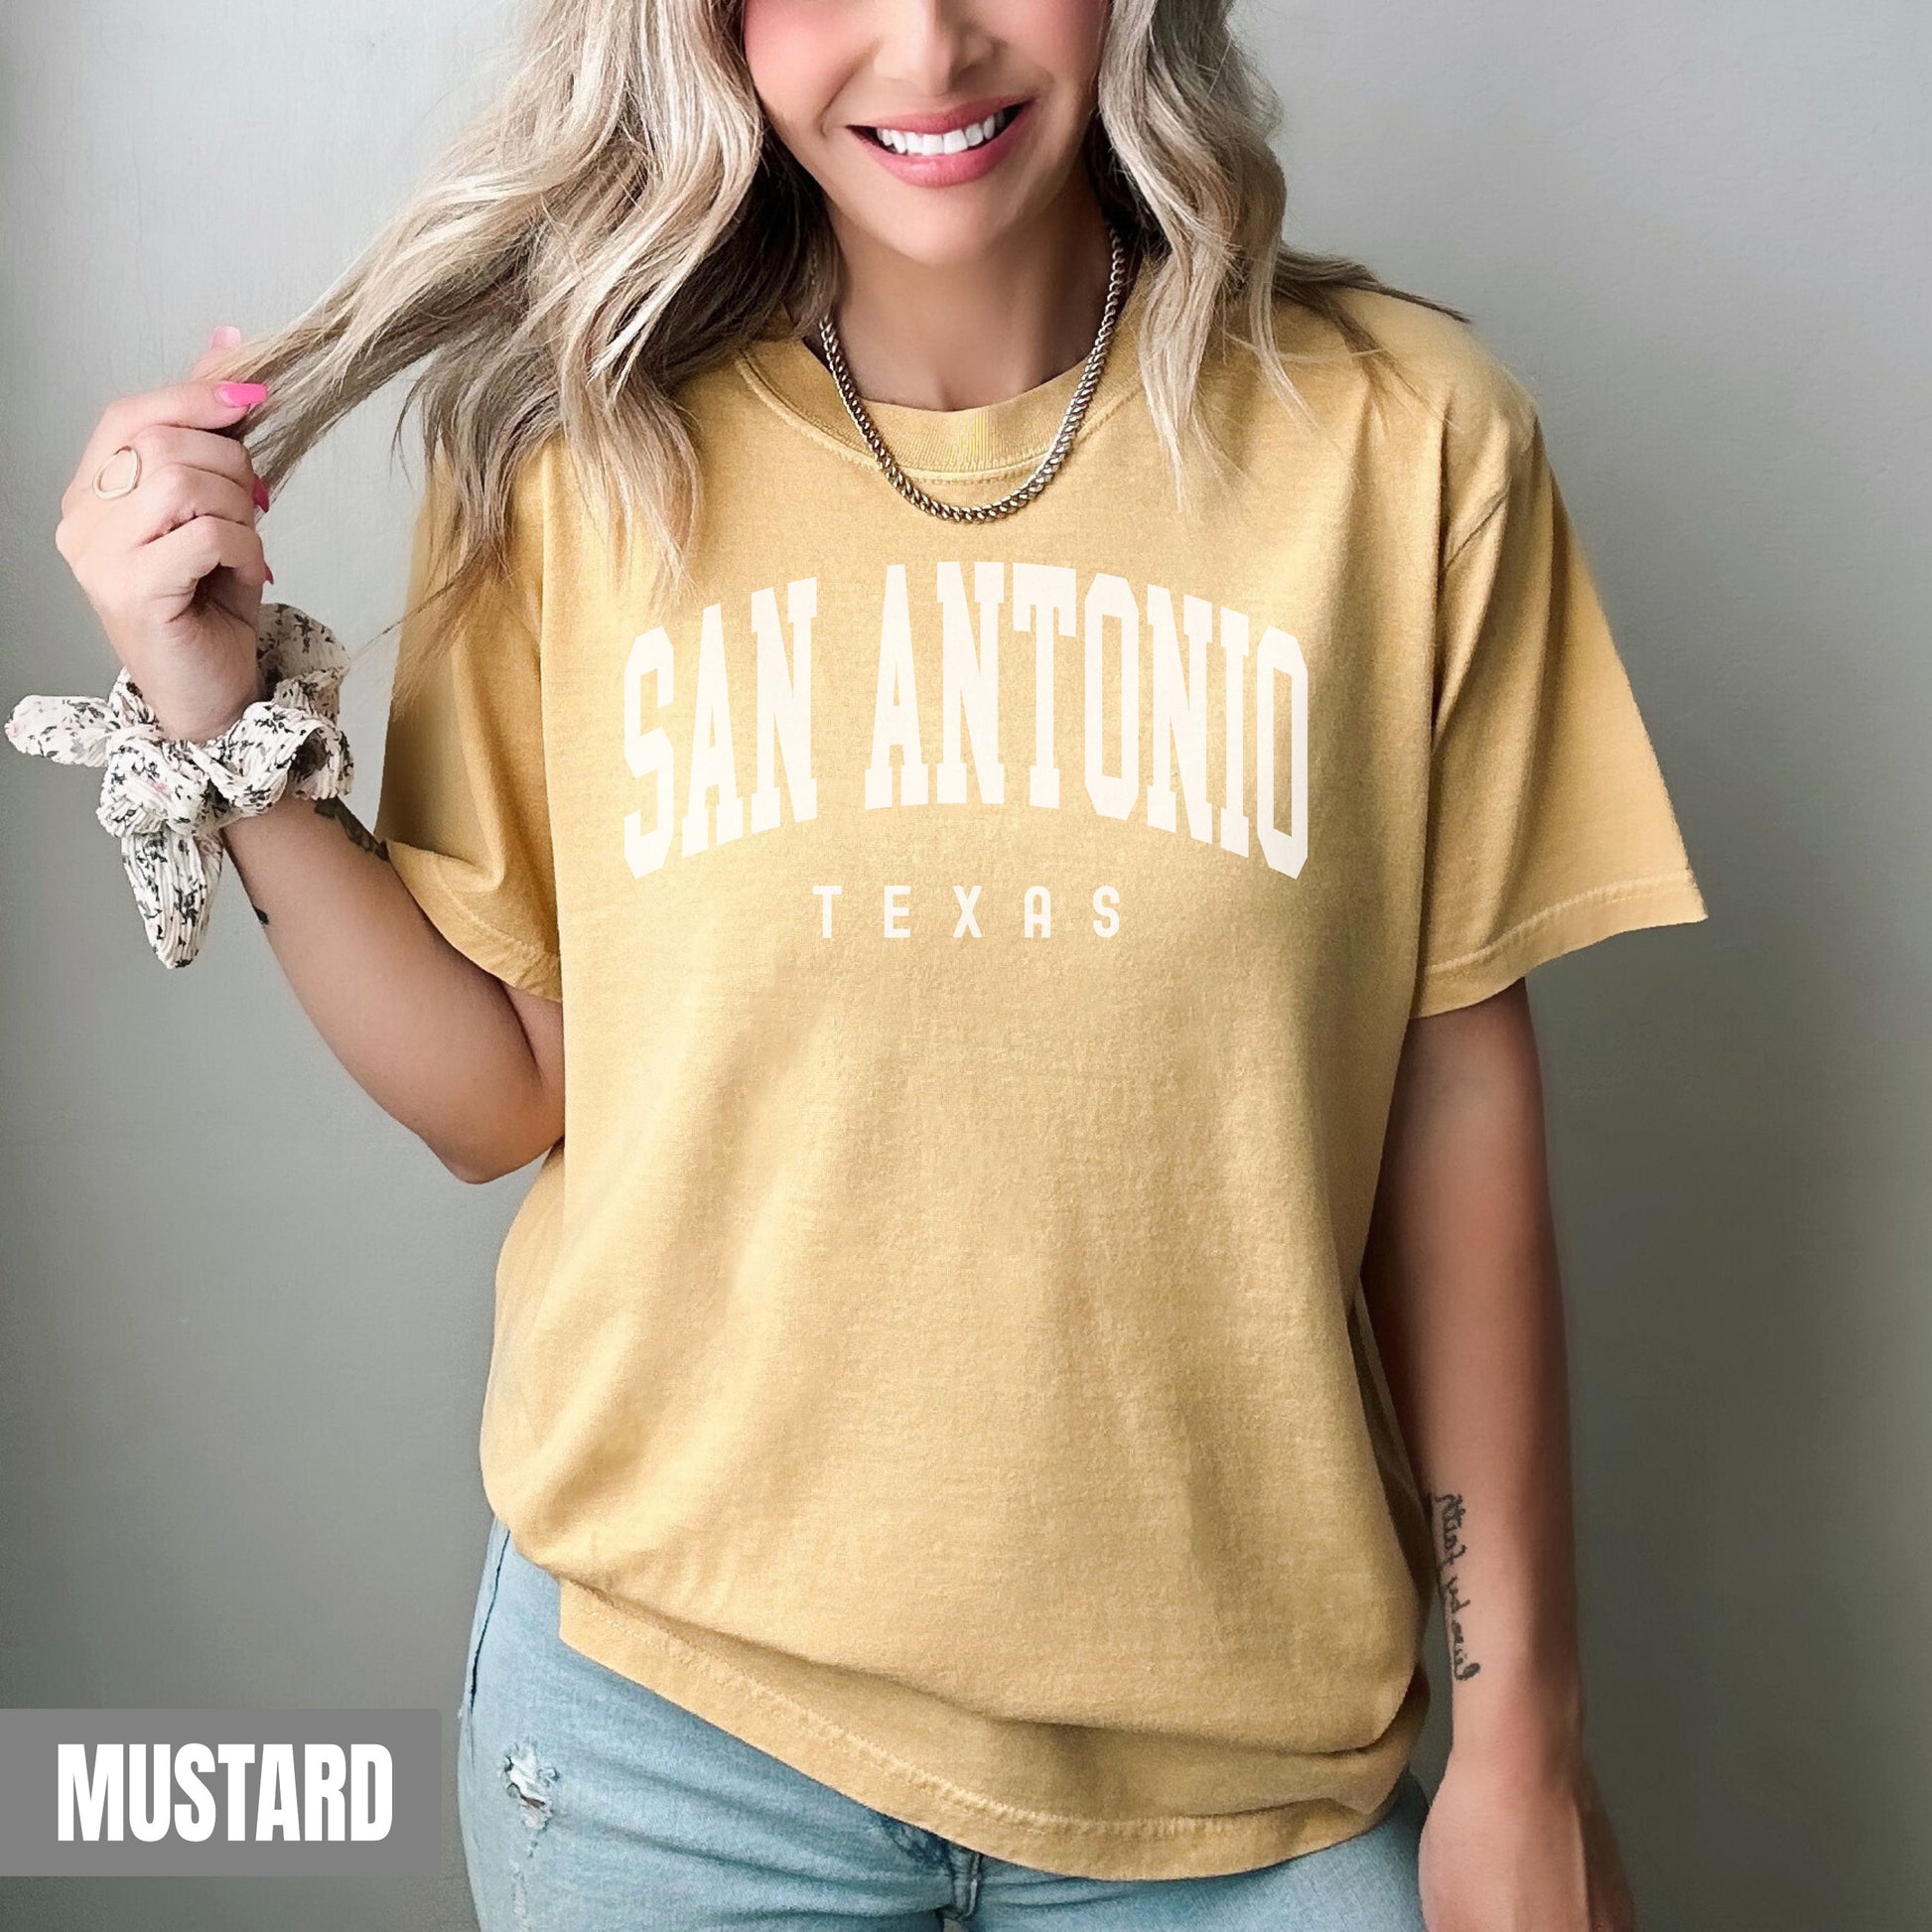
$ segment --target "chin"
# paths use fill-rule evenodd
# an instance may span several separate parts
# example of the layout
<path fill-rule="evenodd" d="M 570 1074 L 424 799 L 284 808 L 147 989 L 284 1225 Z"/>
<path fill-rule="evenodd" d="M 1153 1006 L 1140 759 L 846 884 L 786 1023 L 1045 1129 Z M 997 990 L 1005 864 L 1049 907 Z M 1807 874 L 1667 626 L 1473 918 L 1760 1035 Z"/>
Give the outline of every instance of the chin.
<path fill-rule="evenodd" d="M 921 267 L 937 270 L 963 267 L 986 258 L 1019 223 L 1017 212 L 1004 208 L 922 209 L 900 206 L 857 207 L 846 204 L 847 216 L 881 246 Z"/>

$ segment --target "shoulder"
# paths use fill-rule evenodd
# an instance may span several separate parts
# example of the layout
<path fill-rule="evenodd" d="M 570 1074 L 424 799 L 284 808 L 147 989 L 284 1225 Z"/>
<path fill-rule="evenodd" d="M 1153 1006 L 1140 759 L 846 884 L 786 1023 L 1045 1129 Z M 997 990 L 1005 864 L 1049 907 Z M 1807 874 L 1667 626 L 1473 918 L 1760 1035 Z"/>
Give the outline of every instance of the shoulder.
<path fill-rule="evenodd" d="M 1380 290 L 1340 290 L 1340 303 L 1383 349 L 1387 365 L 1409 391 L 1450 429 L 1469 435 L 1492 432 L 1526 445 L 1536 427 L 1537 405 L 1529 386 L 1488 346 L 1473 325 L 1414 299 Z"/>
<path fill-rule="evenodd" d="M 1372 409 L 1393 455 L 1413 461 L 1436 460 L 1449 497 L 1473 503 L 1503 488 L 1531 457 L 1539 436 L 1539 408 L 1529 385 L 1492 350 L 1471 324 L 1406 296 L 1377 290 L 1337 290 L 1338 306 L 1377 347 L 1375 371 L 1359 356 L 1350 356 L 1334 325 L 1285 296 L 1276 303 L 1277 336 L 1292 377 L 1312 402 L 1320 394 L 1346 414 Z"/>
<path fill-rule="evenodd" d="M 565 432 L 555 428 L 524 450 L 510 468 L 507 486 L 509 527 L 523 535 L 533 535 L 568 512 L 573 475 L 573 458 Z"/>
<path fill-rule="evenodd" d="M 460 490 L 448 454 L 432 455 L 426 463 L 417 511 L 420 540 L 427 541 L 439 556 L 454 547 L 460 515 L 475 519 L 470 527 L 489 528 L 488 504 L 500 502 L 499 544 L 492 546 L 498 559 L 518 575 L 540 563 L 546 527 L 557 515 L 560 479 L 569 478 L 569 453 L 560 430 L 507 458 L 495 483 L 472 481 L 472 487 Z"/>
<path fill-rule="evenodd" d="M 601 525 L 587 477 L 590 454 L 573 446 L 565 430 L 556 427 L 521 452 L 508 476 L 506 533 L 509 553 L 518 571 L 537 579 L 583 566 L 599 550 Z"/>

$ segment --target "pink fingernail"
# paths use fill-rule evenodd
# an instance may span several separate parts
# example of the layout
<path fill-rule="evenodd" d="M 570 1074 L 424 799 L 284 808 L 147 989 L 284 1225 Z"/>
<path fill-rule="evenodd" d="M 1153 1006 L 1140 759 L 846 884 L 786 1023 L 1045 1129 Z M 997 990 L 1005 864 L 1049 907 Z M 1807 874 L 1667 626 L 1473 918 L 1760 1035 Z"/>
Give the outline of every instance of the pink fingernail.
<path fill-rule="evenodd" d="M 241 342 L 242 336 L 239 329 L 231 325 L 217 325 L 210 335 L 208 348 L 223 348 L 235 346 Z"/>
<path fill-rule="evenodd" d="M 275 581 L 274 574 L 272 568 L 268 567 L 265 562 L 264 566 L 266 582 L 272 585 Z"/>
<path fill-rule="evenodd" d="M 216 385 L 216 394 L 224 406 L 248 408 L 255 406 L 265 400 L 268 393 L 266 385 L 252 382 L 224 382 Z"/>
<path fill-rule="evenodd" d="M 257 507 L 264 512 L 270 507 L 270 498 L 268 488 L 260 479 L 255 479 L 253 486 L 253 499 Z"/>

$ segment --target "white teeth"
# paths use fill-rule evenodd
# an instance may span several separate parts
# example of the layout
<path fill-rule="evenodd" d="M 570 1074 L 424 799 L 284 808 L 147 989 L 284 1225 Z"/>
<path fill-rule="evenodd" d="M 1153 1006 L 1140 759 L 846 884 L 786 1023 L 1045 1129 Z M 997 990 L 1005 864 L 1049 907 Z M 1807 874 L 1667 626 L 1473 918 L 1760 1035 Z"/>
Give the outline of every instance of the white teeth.
<path fill-rule="evenodd" d="M 997 135 L 1011 118 L 1016 109 L 1002 109 L 981 121 L 950 131 L 943 135 L 914 133 L 882 126 L 873 130 L 882 144 L 897 152 L 913 155 L 930 155 L 959 152 L 982 144 Z"/>

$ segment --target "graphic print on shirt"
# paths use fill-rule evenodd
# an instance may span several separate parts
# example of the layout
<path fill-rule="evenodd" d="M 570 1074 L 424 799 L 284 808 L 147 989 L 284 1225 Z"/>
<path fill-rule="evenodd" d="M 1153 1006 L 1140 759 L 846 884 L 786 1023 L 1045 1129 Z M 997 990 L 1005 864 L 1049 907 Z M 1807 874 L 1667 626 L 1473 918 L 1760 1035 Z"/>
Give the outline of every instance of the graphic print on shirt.
<path fill-rule="evenodd" d="M 979 560 L 968 577 L 959 562 L 938 562 L 933 590 L 937 616 L 916 626 L 906 565 L 888 564 L 880 603 L 870 756 L 860 774 L 867 813 L 936 805 L 1088 812 L 1101 819 L 1141 822 L 1297 878 L 1309 852 L 1309 670 L 1297 636 L 1207 599 L 1098 571 L 1082 582 L 1071 566 Z M 748 600 L 756 700 L 751 717 L 728 679 L 725 605 L 705 605 L 695 640 L 657 625 L 632 640 L 622 669 L 623 756 L 643 801 L 622 817 L 623 856 L 633 878 L 819 814 L 812 672 L 819 579 L 806 576 L 776 587 L 758 588 Z M 1002 644 L 1032 651 L 1032 719 L 1001 719 Z M 1055 664 L 1061 648 L 1082 651 L 1083 715 L 1074 731 L 1055 715 Z M 695 679 L 689 745 L 676 744 L 661 718 L 689 677 Z M 1094 931 L 1104 937 L 1119 929 L 1118 888 L 1094 889 Z M 960 883 L 956 937 L 979 937 L 976 886 Z M 1051 904 L 1035 887 L 1025 905 L 1028 936 L 1050 936 Z M 936 682 L 941 728 L 935 762 L 919 720 Z M 831 937 L 837 883 L 812 886 L 823 936 Z M 1142 693 L 1152 714 L 1151 769 L 1142 788 Z M 1018 741 L 1032 753 L 1023 774 L 1003 758 Z M 755 776 L 748 809 L 739 779 L 744 757 Z M 897 928 L 888 888 L 886 935 L 906 936 Z M 1077 776 L 1059 762 L 1077 737 Z M 1210 665 L 1221 697 L 1210 716 Z M 1251 768 L 1255 813 L 1246 811 Z"/>

